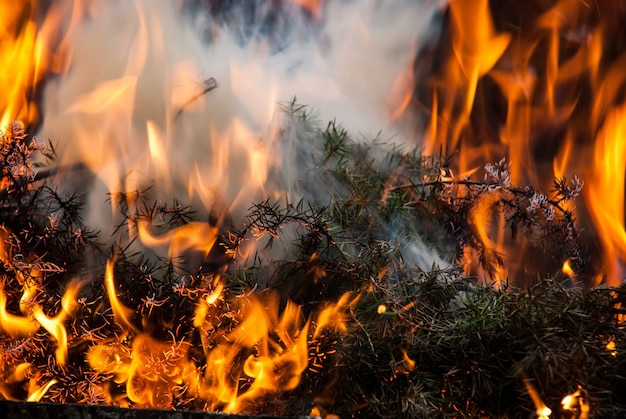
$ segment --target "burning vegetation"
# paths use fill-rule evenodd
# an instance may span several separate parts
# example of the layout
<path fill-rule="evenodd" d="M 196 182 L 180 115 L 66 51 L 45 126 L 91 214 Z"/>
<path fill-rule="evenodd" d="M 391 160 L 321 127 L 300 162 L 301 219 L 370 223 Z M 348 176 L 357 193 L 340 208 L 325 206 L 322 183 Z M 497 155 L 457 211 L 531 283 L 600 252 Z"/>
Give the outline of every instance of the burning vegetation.
<path fill-rule="evenodd" d="M 625 288 L 621 286 L 624 243 L 623 79 L 617 70 L 623 57 L 606 38 L 616 23 L 605 23 L 607 14 L 624 22 L 622 2 L 534 1 L 528 10 L 506 9 L 485 0 L 409 3 L 403 8 L 308 1 L 256 2 L 247 8 L 207 1 L 155 2 L 62 1 L 57 5 L 34 1 L 0 8 L 5 30 L 0 39 L 2 132 L 0 144 L 0 394 L 3 399 L 242 413 L 354 417 L 622 417 L 626 411 L 626 339 L 624 325 Z M 370 76 L 342 78 L 345 28 L 361 29 L 369 23 L 378 37 L 367 45 L 373 57 L 388 57 L 387 50 L 402 50 L 379 84 L 364 92 Z M 322 80 L 330 95 L 316 105 L 351 99 L 365 126 L 380 117 L 401 134 L 401 140 L 349 130 L 339 120 L 322 116 L 328 110 L 275 96 L 291 87 L 309 97 Z M 418 15 L 425 25 L 444 20 L 439 38 L 413 28 Z M 317 72 L 320 56 L 339 67 L 311 78 L 302 62 Z M 119 22 L 119 34 L 103 41 L 101 28 Z M 577 147 L 589 151 L 590 170 L 575 157 Z M 229 65 L 203 60 L 202 55 L 221 56 L 231 57 Z M 313 44 L 321 56 L 291 55 Z M 398 40 L 385 31 L 395 21 Z M 266 85 L 254 82 L 257 75 L 268 78 Z M 606 82 L 618 87 L 609 95 Z"/>

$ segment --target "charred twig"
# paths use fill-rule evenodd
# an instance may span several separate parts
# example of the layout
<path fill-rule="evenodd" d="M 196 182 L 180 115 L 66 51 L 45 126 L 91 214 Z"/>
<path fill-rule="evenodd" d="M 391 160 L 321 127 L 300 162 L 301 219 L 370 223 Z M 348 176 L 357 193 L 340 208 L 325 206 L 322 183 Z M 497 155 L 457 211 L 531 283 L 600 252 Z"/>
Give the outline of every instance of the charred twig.
<path fill-rule="evenodd" d="M 389 192 L 393 192 L 402 190 L 413 189 L 420 187 L 428 187 L 448 185 L 474 186 L 482 188 L 500 187 L 502 186 L 499 182 L 479 181 L 474 181 L 467 179 L 442 179 L 440 180 L 436 180 L 424 182 L 408 183 L 390 187 L 385 191 Z M 531 188 L 504 187 L 504 189 L 512 194 L 529 198 L 535 195 L 535 191 Z M 556 200 L 547 198 L 546 202 L 558 209 L 564 213 L 568 211 L 560 205 L 563 199 Z"/>
<path fill-rule="evenodd" d="M 217 81 L 212 77 L 204 81 L 204 89 L 199 93 L 195 95 L 182 105 L 175 115 L 173 121 L 177 121 L 187 107 L 204 95 L 218 87 Z"/>

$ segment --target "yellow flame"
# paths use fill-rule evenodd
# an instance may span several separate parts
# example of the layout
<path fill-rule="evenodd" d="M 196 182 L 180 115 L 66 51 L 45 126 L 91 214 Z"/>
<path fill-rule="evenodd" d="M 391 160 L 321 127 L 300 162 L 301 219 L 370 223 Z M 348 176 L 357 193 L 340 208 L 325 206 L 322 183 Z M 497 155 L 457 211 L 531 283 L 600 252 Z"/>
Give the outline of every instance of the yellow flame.
<path fill-rule="evenodd" d="M 4 288 L 4 284 L 0 281 L 0 329 L 5 333 L 13 337 L 26 337 L 34 333 L 39 329 L 40 325 L 33 317 L 27 316 L 18 316 L 8 312 L 7 309 L 7 297 Z"/>
<path fill-rule="evenodd" d="M 568 260 L 565 260 L 562 266 L 562 271 L 566 276 L 570 278 L 576 275 L 576 273 L 571 266 L 570 259 L 566 259 Z"/>
<path fill-rule="evenodd" d="M 331 304 L 320 313 L 317 320 L 316 329 L 313 338 L 318 337 L 325 328 L 332 328 L 338 331 L 346 331 L 346 317 L 344 313 L 347 308 L 357 303 L 361 296 L 359 295 L 353 297 L 352 293 L 347 292 L 342 295 L 337 303 Z"/>
<path fill-rule="evenodd" d="M 155 165 L 159 173 L 168 173 L 169 169 L 166 148 L 164 142 L 164 137 L 157 124 L 151 120 L 147 120 L 147 134 L 151 160 Z"/>
<path fill-rule="evenodd" d="M 617 352 L 618 353 L 616 349 L 617 348 L 616 344 L 614 340 L 609 340 L 606 345 L 606 349 L 609 351 L 612 356 L 617 356 Z"/>
<path fill-rule="evenodd" d="M 9 377 L 6 378 L 5 382 L 10 383 L 21 382 L 27 379 L 33 375 L 34 365 L 27 362 L 25 362 L 18 365 L 14 370 Z"/>
<path fill-rule="evenodd" d="M 65 39 L 58 39 L 58 35 L 62 27 L 68 35 L 81 12 L 82 6 L 81 2 L 59 2 L 59 5 L 51 3 L 44 22 L 37 23 L 35 17 L 40 6 L 36 0 L 27 0 L 16 2 L 1 2 L 0 7 L 0 60 L 3 66 L 0 76 L 0 89 L 3 93 L 0 99 L 0 126 L 7 127 L 13 120 L 18 120 L 26 124 L 37 123 L 40 117 L 37 107 L 35 91 L 48 73 L 57 73 L 63 71 L 68 65 L 70 54 L 66 47 Z"/>
<path fill-rule="evenodd" d="M 540 419 L 549 419 L 552 412 L 550 408 L 547 407 L 541 399 L 534 387 L 531 383 L 529 379 L 524 379 L 524 383 L 526 387 L 527 391 L 531 398 L 535 406 L 536 410 L 537 418 Z"/>
<path fill-rule="evenodd" d="M 577 391 L 564 397 L 561 402 L 562 410 L 572 412 L 579 419 L 588 419 L 590 407 L 586 400 L 586 398 L 583 390 L 579 385 Z"/>
<path fill-rule="evenodd" d="M 34 379 L 31 379 L 29 387 L 28 395 L 26 400 L 29 402 L 37 402 L 41 400 L 41 399 L 50 388 L 50 387 L 59 381 L 55 379 L 48 381 L 45 385 L 41 386 L 37 385 Z"/>
<path fill-rule="evenodd" d="M 63 323 L 67 320 L 68 317 L 72 316 L 77 305 L 76 295 L 80 289 L 81 283 L 75 280 L 69 284 L 62 298 L 62 307 L 59 313 L 53 317 L 49 317 L 45 315 L 42 308 L 38 305 L 33 309 L 33 316 L 39 323 L 57 342 L 57 348 L 55 352 L 56 360 L 59 365 L 65 365 L 67 359 L 68 349 L 67 345 L 68 341 L 67 335 L 67 331 Z"/>
<path fill-rule="evenodd" d="M 199 368 L 197 352 L 192 358 L 189 352 L 191 347 L 187 342 L 173 340 L 158 340 L 144 333 L 128 334 L 125 341 L 104 342 L 93 346 L 88 350 L 87 361 L 95 371 L 114 375 L 115 382 L 125 386 L 127 400 L 137 406 L 171 408 L 177 392 L 182 389 L 205 401 L 208 409 L 233 413 L 246 411 L 254 405 L 255 401 L 267 394 L 295 389 L 308 365 L 309 355 L 308 339 L 311 321 L 304 321 L 300 307 L 289 301 L 280 312 L 278 295 L 271 294 L 261 297 L 244 295 L 232 301 L 237 326 L 227 332 L 220 331 L 218 324 L 227 304 L 221 301 L 222 287 L 217 285 L 212 293 L 198 298 L 194 324 L 200 333 L 204 355 L 203 367 Z M 346 329 L 339 317 L 356 299 L 348 293 L 339 303 L 327 306 L 317 317 L 315 334 L 326 328 Z"/>
<path fill-rule="evenodd" d="M 3 70 L 0 74 L 0 85 L 3 101 L 0 105 L 0 126 L 5 127 L 14 120 L 29 122 L 36 120 L 38 116 L 36 108 L 28 96 L 32 88 L 43 78 L 46 69 L 44 64 L 46 60 L 45 42 L 38 33 L 33 17 L 34 2 L 29 1 L 25 6 L 22 2 L 3 2 L 0 8 L 0 14 L 3 24 L 0 30 L 0 60 L 3 64 Z"/>
<path fill-rule="evenodd" d="M 193 222 L 168 231 L 160 236 L 156 236 L 151 233 L 145 223 L 140 222 L 138 225 L 138 234 L 141 241 L 144 245 L 154 248 L 162 246 L 169 246 L 169 258 L 178 257 L 188 250 L 193 250 L 200 251 L 205 257 L 209 254 L 217 239 L 218 235 L 218 228 L 207 223 L 199 222 Z"/>
<path fill-rule="evenodd" d="M 499 33 L 490 12 L 498 13 L 498 22 L 503 22 L 504 10 L 485 0 L 451 0 L 449 4 L 451 48 L 430 80 L 432 91 L 428 96 L 431 118 L 425 132 L 427 154 L 458 152 L 459 171 L 493 162 L 505 155 L 511 163 L 510 174 L 512 179 L 546 190 L 550 188 L 552 178 L 579 176 L 587 185 L 583 191 L 588 210 L 578 214 L 580 222 L 593 223 L 601 241 L 604 258 L 602 269 L 610 286 L 621 283 L 626 255 L 626 237 L 624 225 L 624 148 L 623 144 L 625 112 L 619 92 L 626 83 L 625 56 L 607 59 L 606 48 L 613 48 L 617 20 L 598 18 L 615 10 L 610 2 L 596 8 L 575 0 L 556 0 L 531 22 L 525 22 L 519 30 L 512 24 Z M 496 246 L 488 250 L 505 251 L 512 275 L 528 266 L 527 243 L 518 241 L 503 250 L 495 240 L 486 244 Z M 563 201 L 558 203 L 562 209 L 577 212 L 574 201 Z M 504 231 L 506 222 L 497 228 Z"/>
<path fill-rule="evenodd" d="M 124 328 L 138 332 L 138 330 L 131 321 L 134 314 L 133 310 L 125 306 L 118 298 L 114 280 L 114 272 L 115 260 L 111 258 L 106 264 L 104 281 L 106 290 L 116 323 Z"/>
<path fill-rule="evenodd" d="M 610 111 L 606 118 L 604 125 L 596 140 L 593 161 L 593 172 L 585 191 L 585 197 L 598 231 L 598 235 L 604 246 L 604 261 L 608 271 L 607 283 L 614 285 L 620 284 L 622 280 L 622 273 L 621 262 L 626 259 L 626 229 L 624 223 L 624 185 L 626 173 L 626 165 L 624 165 L 624 157 L 626 153 L 626 142 L 622 140 L 626 137 L 626 104 Z"/>
<path fill-rule="evenodd" d="M 403 362 L 405 367 L 409 372 L 414 370 L 416 365 L 416 362 L 412 359 L 411 359 L 406 351 L 407 350 L 402 349 Z"/>

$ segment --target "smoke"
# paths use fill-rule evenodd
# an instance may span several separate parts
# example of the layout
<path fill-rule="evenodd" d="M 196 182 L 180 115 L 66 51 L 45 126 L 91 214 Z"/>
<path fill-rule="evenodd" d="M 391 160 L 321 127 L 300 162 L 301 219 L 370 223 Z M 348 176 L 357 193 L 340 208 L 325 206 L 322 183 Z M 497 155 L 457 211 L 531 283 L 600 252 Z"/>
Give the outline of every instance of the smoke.
<path fill-rule="evenodd" d="M 436 30 L 436 17 L 441 1 L 398 0 L 393 2 L 370 0 L 320 2 L 319 9 L 311 11 L 289 1 L 223 2 L 182 1 L 148 0 L 95 0 L 88 3 L 84 17 L 68 38 L 73 59 L 68 73 L 51 80 L 46 86 L 43 108 L 44 121 L 39 135 L 56 143 L 61 164 L 84 162 L 97 177 L 89 188 L 88 225 L 98 226 L 106 235 L 112 228 L 114 211 L 106 201 L 107 192 L 130 191 L 151 183 L 163 201 L 182 196 L 214 213 L 226 212 L 238 220 L 251 204 L 266 197 L 279 198 L 290 192 L 292 201 L 300 199 L 328 200 L 330 184 L 306 189 L 295 187 L 304 172 L 311 149 L 310 136 L 293 132 L 287 145 L 274 142 L 284 122 L 280 104 L 294 98 L 318 112 L 317 117 L 322 122 L 335 119 L 363 141 L 381 130 L 396 142 L 417 145 L 416 140 L 404 136 L 404 127 L 389 117 L 400 99 L 392 92 L 411 89 L 411 84 L 398 85 L 398 79 L 412 67 L 416 53 Z M 431 263 L 435 256 L 425 256 L 410 245 L 420 264 Z M 210 78 L 214 78 L 219 87 L 202 95 Z M 76 187 L 85 188 L 86 179 L 76 174 Z"/>

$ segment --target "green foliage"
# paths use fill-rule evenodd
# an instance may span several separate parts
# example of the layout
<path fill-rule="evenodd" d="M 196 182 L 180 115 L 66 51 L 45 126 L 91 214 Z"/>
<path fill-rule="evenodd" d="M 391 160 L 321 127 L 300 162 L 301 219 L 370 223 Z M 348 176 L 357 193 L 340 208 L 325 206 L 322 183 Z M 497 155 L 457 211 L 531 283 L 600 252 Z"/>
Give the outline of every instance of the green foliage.
<path fill-rule="evenodd" d="M 44 397 L 45 401 L 102 403 L 102 393 L 84 391 L 112 386 L 122 392 L 113 375 L 91 372 L 83 359 L 92 342 L 120 335 L 103 286 L 106 260 L 114 255 L 115 290 L 121 301 L 136 313 L 128 320 L 150 336 L 163 342 L 188 342 L 201 370 L 202 348 L 209 340 L 192 326 L 196 302 L 214 290 L 216 278 L 224 278 L 227 289 L 213 332 L 225 337 L 237 323 L 236 300 L 245 294 L 278 294 L 283 309 L 289 300 L 301 305 L 304 318 L 314 318 L 326 304 L 335 302 L 347 291 L 361 298 L 344 311 L 348 328 L 309 336 L 309 365 L 295 390 L 255 401 L 258 414 L 307 415 L 313 408 L 343 417 L 420 418 L 443 417 L 528 417 L 535 409 L 524 383 L 530 383 L 553 412 L 559 412 L 561 399 L 579 388 L 594 417 L 620 417 L 625 414 L 626 344 L 622 307 L 626 304 L 626 287 L 582 289 L 565 286 L 563 277 L 547 274 L 526 288 L 512 284 L 502 290 L 463 274 L 462 261 L 468 248 L 480 254 L 484 270 L 493 274 L 502 260 L 479 235 L 475 212 L 489 195 L 489 215 L 502 214 L 514 234 L 523 233 L 533 244 L 554 252 L 556 260 L 584 261 L 573 214 L 565 203 L 579 195 L 582 182 L 557 179 L 551 195 L 511 184 L 505 160 L 485 167 L 483 180 L 455 177 L 447 156 L 425 156 L 417 149 L 407 151 L 382 140 L 359 142 L 335 121 L 319 126 L 313 113 L 295 101 L 285 104 L 284 141 L 303 141 L 309 159 L 301 170 L 314 181 L 305 187 L 322 189 L 315 200 L 292 203 L 266 199 L 251 206 L 245 220 L 223 223 L 213 214 L 201 214 L 173 199 L 172 204 L 153 201 L 150 188 L 139 191 L 111 194 L 110 199 L 119 213 L 113 243 L 104 245 L 82 220 L 84 196 L 55 189 L 45 180 L 47 172 L 36 172 L 29 155 L 45 149 L 27 146 L 26 136 L 15 127 L 3 137 L 3 189 L 0 194 L 4 248 L 2 282 L 9 312 L 19 316 L 24 276 L 37 268 L 39 289 L 34 299 L 50 313 L 60 310 L 62 290 L 73 277 L 89 278 L 78 309 L 66 327 L 72 332 L 70 360 L 65 367 L 55 364 L 53 341 L 45 330 L 18 340 L 1 334 L 0 349 L 4 355 L 0 375 L 5 381 L 19 363 L 30 362 L 37 372 L 39 382 L 59 381 Z M 209 255 L 186 254 L 175 260 L 152 254 L 131 239 L 130 228 L 143 222 L 159 235 L 200 219 L 219 229 L 217 243 Z M 203 403 L 180 388 L 171 408 L 203 409 Z M 3 397 L 24 398 L 25 387 L 3 381 Z M 260 243 L 256 254 L 245 260 L 242 248 L 251 241 Z M 410 252 L 416 246 L 428 255 L 421 259 Z M 563 412 L 563 417 L 578 417 L 581 411 Z M 283 247 L 284 253 L 264 253 Z M 424 264 L 428 258 L 444 262 Z"/>

